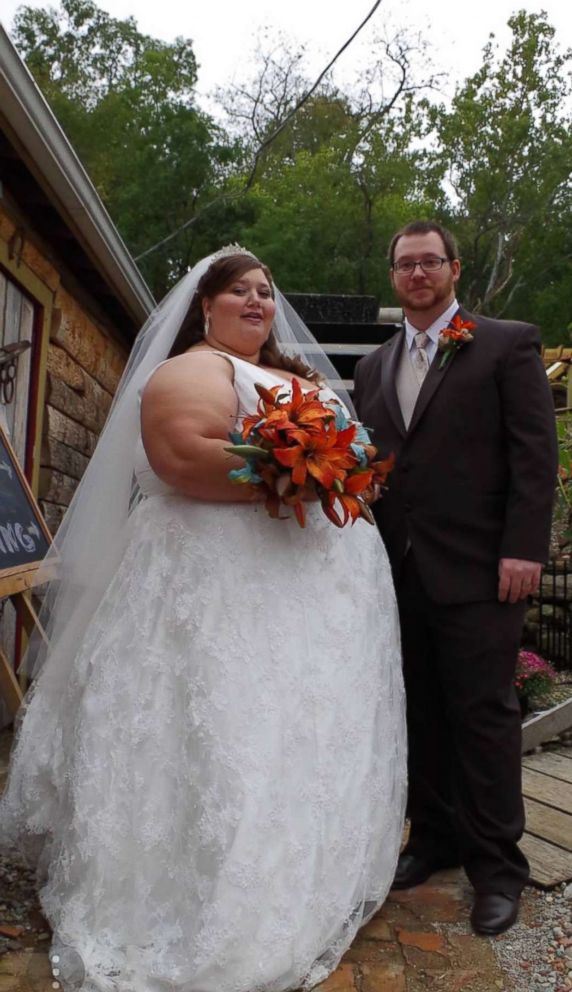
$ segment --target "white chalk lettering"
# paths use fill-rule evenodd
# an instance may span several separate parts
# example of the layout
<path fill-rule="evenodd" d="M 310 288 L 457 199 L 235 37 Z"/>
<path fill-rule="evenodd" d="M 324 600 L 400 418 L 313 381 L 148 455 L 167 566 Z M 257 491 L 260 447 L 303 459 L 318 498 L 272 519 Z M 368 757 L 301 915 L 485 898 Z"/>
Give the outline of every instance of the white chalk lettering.
<path fill-rule="evenodd" d="M 5 554 L 14 553 L 18 552 L 21 548 L 28 553 L 33 553 L 36 549 L 36 541 L 28 534 L 24 530 L 20 523 L 13 524 L 9 523 L 5 525 L 0 525 L 0 551 Z"/>
<path fill-rule="evenodd" d="M 25 532 L 21 524 L 17 523 L 14 528 L 17 539 L 26 552 L 32 552 L 36 550 L 36 543 L 29 533 Z"/>
<path fill-rule="evenodd" d="M 14 552 L 18 551 L 18 542 L 12 524 L 7 524 L 6 526 L 0 525 L 0 534 L 6 546 L 8 552 Z"/>

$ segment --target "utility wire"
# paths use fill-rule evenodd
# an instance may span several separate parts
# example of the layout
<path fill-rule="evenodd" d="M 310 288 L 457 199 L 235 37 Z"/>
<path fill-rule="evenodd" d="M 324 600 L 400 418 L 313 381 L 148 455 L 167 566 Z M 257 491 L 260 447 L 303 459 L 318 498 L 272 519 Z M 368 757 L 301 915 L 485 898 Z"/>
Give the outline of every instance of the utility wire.
<path fill-rule="evenodd" d="M 323 79 L 339 58 L 347 49 L 372 17 L 383 0 L 376 0 L 373 6 L 357 28 L 336 53 L 327 65 L 321 72 L 313 84 L 273 132 L 260 145 L 255 154 L 249 176 L 241 190 L 231 194 L 221 194 L 201 209 L 198 213 L 181 225 L 170 234 L 147 249 L 133 259 L 137 262 L 165 245 L 191 226 L 210 209 L 224 200 L 233 200 L 241 197 L 251 188 L 255 178 L 259 162 L 263 153 L 284 129 L 316 90 Z"/>

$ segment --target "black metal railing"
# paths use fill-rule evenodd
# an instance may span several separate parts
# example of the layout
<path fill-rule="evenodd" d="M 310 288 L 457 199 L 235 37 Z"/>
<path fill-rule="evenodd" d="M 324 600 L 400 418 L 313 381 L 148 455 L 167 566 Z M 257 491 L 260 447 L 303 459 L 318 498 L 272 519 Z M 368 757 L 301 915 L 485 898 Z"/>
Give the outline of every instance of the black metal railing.
<path fill-rule="evenodd" d="M 572 562 L 569 557 L 549 562 L 543 571 L 540 593 L 537 602 L 538 606 L 537 623 L 526 623 L 525 638 L 536 639 L 535 647 L 543 657 L 550 661 L 557 670 L 572 669 Z M 531 613 L 535 619 L 536 610 L 533 606 Z M 536 637 L 529 638 L 534 631 Z"/>

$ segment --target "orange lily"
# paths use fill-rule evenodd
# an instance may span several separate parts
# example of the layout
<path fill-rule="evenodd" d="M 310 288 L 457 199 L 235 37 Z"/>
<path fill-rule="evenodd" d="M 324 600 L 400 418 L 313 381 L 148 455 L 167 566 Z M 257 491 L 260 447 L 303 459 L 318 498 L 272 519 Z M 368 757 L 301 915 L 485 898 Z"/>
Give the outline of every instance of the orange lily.
<path fill-rule="evenodd" d="M 348 511 L 344 504 L 342 504 L 343 513 L 344 513 L 343 519 L 339 516 L 334 506 L 335 496 L 333 493 L 327 493 L 322 500 L 322 508 L 324 513 L 332 523 L 341 528 L 347 523 L 348 517 Z"/>
<path fill-rule="evenodd" d="M 269 389 L 260 383 L 255 383 L 255 389 L 264 404 L 271 408 L 277 405 L 278 394 L 283 387 L 284 386 L 278 385 Z"/>
<path fill-rule="evenodd" d="M 292 396 L 288 401 L 284 394 L 280 395 L 282 387 L 278 386 L 269 389 L 257 382 L 255 387 L 260 397 L 256 414 L 245 417 L 243 421 L 243 437 L 247 438 L 262 420 L 263 424 L 257 429 L 260 435 L 272 443 L 277 443 L 276 430 L 294 430 L 298 426 L 304 426 L 309 430 L 316 426 L 333 419 L 334 413 L 318 400 L 319 388 L 304 393 L 297 378 L 292 378 Z"/>
<path fill-rule="evenodd" d="M 305 513 L 304 504 L 301 500 L 294 505 L 294 512 L 297 520 L 300 527 L 305 528 Z"/>
<path fill-rule="evenodd" d="M 364 500 L 362 494 L 371 487 L 374 474 L 372 469 L 367 469 L 347 476 L 343 484 L 343 492 L 337 490 L 329 495 L 329 505 L 333 505 L 334 500 L 339 501 L 344 513 L 344 524 L 351 516 L 352 524 L 360 517 L 364 517 L 371 522 L 371 512 Z"/>
<path fill-rule="evenodd" d="M 450 328 L 456 332 L 471 331 L 476 328 L 476 324 L 471 321 L 464 321 L 460 314 L 457 314 L 450 322 Z"/>
<path fill-rule="evenodd" d="M 374 475 L 373 481 L 382 485 L 386 482 L 388 474 L 392 471 L 395 465 L 395 454 L 391 453 L 386 459 L 371 463 L 369 468 L 373 471 Z"/>
<path fill-rule="evenodd" d="M 304 485 L 308 474 L 327 489 L 331 488 L 335 479 L 343 480 L 347 470 L 353 468 L 357 463 L 357 459 L 349 446 L 355 434 L 353 426 L 344 431 L 338 432 L 333 429 L 311 434 L 305 431 L 297 430 L 290 435 L 299 443 L 286 448 L 276 448 L 273 453 L 276 460 L 284 466 L 292 469 L 292 481 L 298 485 Z"/>

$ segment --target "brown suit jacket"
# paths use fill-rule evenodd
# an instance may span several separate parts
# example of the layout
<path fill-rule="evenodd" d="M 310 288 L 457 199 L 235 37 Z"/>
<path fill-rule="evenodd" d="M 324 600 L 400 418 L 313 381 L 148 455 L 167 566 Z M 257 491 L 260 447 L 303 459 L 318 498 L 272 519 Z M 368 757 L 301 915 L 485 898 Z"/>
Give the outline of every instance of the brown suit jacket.
<path fill-rule="evenodd" d="M 397 578 L 409 538 L 423 584 L 431 598 L 440 603 L 468 602 L 497 598 L 499 558 L 504 557 L 543 561 L 547 559 L 557 467 L 557 450 L 553 402 L 540 354 L 540 334 L 532 324 L 474 316 L 460 307 L 462 317 L 475 321 L 474 341 L 464 344 L 440 370 L 441 352 L 437 352 L 419 394 L 409 430 L 405 429 L 395 387 L 395 375 L 405 335 L 402 331 L 356 365 L 354 398 L 359 418 L 370 429 L 381 457 L 395 453 L 396 465 L 388 480 L 388 489 L 373 508 Z"/>

